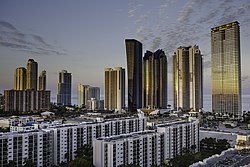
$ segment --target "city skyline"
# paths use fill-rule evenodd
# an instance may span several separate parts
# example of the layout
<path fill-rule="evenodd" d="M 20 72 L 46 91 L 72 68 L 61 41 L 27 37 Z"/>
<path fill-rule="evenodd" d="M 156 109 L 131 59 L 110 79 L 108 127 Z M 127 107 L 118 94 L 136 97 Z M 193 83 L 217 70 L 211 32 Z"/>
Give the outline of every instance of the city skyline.
<path fill-rule="evenodd" d="M 204 89 L 204 94 L 211 94 L 211 67 L 210 38 L 209 34 L 212 27 L 238 20 L 241 25 L 241 48 L 242 70 L 242 94 L 250 94 L 250 76 L 249 78 L 250 69 L 247 64 L 250 59 L 248 55 L 249 51 L 250 31 L 249 32 L 250 16 L 249 12 L 250 6 L 250 2 L 245 0 L 235 1 L 224 1 L 211 3 L 196 1 L 198 0 L 182 1 L 175 0 L 163 3 L 159 1 L 141 3 L 137 1 L 112 2 L 107 4 L 92 2 L 87 3 L 79 2 L 75 4 L 71 4 L 65 1 L 60 1 L 59 7 L 57 2 L 46 2 L 46 1 L 35 3 L 31 1 L 25 1 L 28 3 L 1 1 L 0 25 L 1 71 L 0 91 L 2 94 L 4 89 L 13 89 L 13 75 L 16 68 L 22 66 L 25 61 L 32 58 L 39 64 L 39 71 L 45 69 L 47 72 L 47 88 L 52 91 L 52 98 L 57 96 L 57 88 L 58 72 L 65 68 L 72 73 L 73 84 L 72 86 L 73 96 L 77 96 L 77 84 L 84 83 L 91 85 L 95 85 L 101 88 L 102 95 L 104 95 L 104 82 L 103 68 L 109 66 L 120 66 L 126 68 L 126 53 L 124 43 L 124 39 L 129 38 L 137 39 L 143 43 L 143 54 L 149 49 L 153 51 L 161 47 L 168 57 L 168 65 L 172 64 L 171 57 L 176 47 L 198 44 L 204 56 Z M 168 97 L 172 97 L 172 73 L 171 66 L 168 67 L 169 80 Z M 89 14 L 95 7 L 99 11 L 95 14 Z M 75 10 L 72 14 L 68 11 Z M 196 32 L 194 36 L 193 28 Z M 104 61 L 95 61 L 99 59 Z"/>

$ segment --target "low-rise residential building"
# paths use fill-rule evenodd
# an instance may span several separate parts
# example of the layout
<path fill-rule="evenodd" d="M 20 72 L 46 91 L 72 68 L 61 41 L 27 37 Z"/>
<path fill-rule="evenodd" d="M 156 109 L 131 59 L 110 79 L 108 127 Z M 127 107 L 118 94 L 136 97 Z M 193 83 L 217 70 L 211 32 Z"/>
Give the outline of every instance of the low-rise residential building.
<path fill-rule="evenodd" d="M 121 135 L 112 137 L 100 138 L 94 140 L 93 145 L 93 164 L 97 167 L 113 167 L 130 164 L 134 164 L 147 167 L 151 167 L 153 165 L 162 165 L 164 161 L 164 133 L 159 133 L 152 131 L 146 131 L 144 132 L 134 133 L 125 135 Z"/>
<path fill-rule="evenodd" d="M 86 144 L 92 145 L 93 140 L 100 137 L 107 137 L 124 134 L 135 132 L 144 131 L 146 127 L 146 117 L 130 117 L 117 119 L 113 119 L 107 120 L 100 122 L 87 122 L 79 124 L 64 124 L 57 122 L 50 124 L 49 123 L 40 125 L 27 122 L 31 120 L 25 117 L 23 119 L 12 122 L 15 126 L 11 126 L 11 132 L 5 133 L 0 133 L 0 166 L 6 166 L 9 161 L 14 161 L 17 167 L 24 165 L 25 160 L 29 159 L 33 161 L 37 167 L 43 167 L 47 167 L 54 165 L 58 165 L 61 163 L 68 162 L 75 159 L 76 155 L 76 150 Z"/>
<path fill-rule="evenodd" d="M 195 152 L 195 153 L 198 152 L 200 147 L 199 142 L 199 122 L 198 120 L 195 120 L 191 121 L 180 121 L 168 123 L 157 125 L 157 132 L 161 132 L 165 134 L 164 137 L 164 142 L 165 140 L 164 147 L 164 156 L 165 160 L 169 160 L 174 158 L 177 156 L 182 154 L 184 150 L 191 150 Z"/>

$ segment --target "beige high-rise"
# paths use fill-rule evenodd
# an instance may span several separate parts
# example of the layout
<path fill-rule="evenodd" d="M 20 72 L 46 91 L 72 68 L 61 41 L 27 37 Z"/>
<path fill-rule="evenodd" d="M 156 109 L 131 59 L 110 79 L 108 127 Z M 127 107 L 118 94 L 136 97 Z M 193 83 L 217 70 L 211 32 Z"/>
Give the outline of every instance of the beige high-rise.
<path fill-rule="evenodd" d="M 37 86 L 38 70 L 38 63 L 33 60 L 34 59 L 29 59 L 27 65 L 27 80 L 26 89 L 37 90 Z"/>
<path fill-rule="evenodd" d="M 179 47 L 174 54 L 173 59 L 173 78 L 174 98 L 174 109 L 176 110 L 191 111 L 198 111 L 203 108 L 203 89 L 202 60 L 202 56 L 198 46 L 194 45 L 196 46 L 190 47 L 192 46 L 186 47 Z"/>
<path fill-rule="evenodd" d="M 125 69 L 124 69 L 121 67 L 115 67 L 114 69 L 110 68 L 105 68 L 105 87 L 104 94 L 105 92 L 104 104 L 104 108 L 107 110 L 117 110 L 121 111 L 125 106 Z"/>
<path fill-rule="evenodd" d="M 16 69 L 14 75 L 14 90 L 25 90 L 26 88 L 26 69 L 24 67 L 20 67 Z"/>
<path fill-rule="evenodd" d="M 211 50 L 212 58 L 211 56 L 212 64 L 212 111 L 216 113 L 227 113 L 231 116 L 238 119 L 241 115 L 241 69 L 240 46 L 240 29 L 238 21 L 212 28 L 211 31 Z"/>

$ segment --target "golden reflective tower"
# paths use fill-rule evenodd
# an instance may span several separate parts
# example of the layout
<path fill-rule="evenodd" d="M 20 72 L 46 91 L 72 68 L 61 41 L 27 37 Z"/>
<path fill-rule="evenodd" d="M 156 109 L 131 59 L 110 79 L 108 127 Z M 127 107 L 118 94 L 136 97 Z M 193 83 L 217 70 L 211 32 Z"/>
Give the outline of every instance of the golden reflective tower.
<path fill-rule="evenodd" d="M 212 65 L 212 108 L 213 112 L 218 113 L 226 113 L 235 118 L 239 118 L 241 114 L 241 70 L 240 47 L 240 29 L 238 21 L 219 26 L 211 29 L 211 43 Z"/>
<path fill-rule="evenodd" d="M 19 67 L 15 70 L 14 77 L 14 90 L 25 90 L 26 88 L 26 69 L 23 67 Z"/>
<path fill-rule="evenodd" d="M 144 68 L 144 107 L 152 109 L 157 108 L 167 108 L 167 59 L 165 54 L 163 50 L 160 50 L 160 49 L 153 53 L 147 50 L 143 58 Z"/>

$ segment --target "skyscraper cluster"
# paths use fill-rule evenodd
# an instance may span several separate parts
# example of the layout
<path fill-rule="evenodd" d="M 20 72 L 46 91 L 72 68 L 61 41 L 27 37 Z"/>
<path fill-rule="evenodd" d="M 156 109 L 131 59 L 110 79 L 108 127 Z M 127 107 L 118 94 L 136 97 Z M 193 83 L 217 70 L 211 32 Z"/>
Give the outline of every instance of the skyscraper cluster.
<path fill-rule="evenodd" d="M 38 63 L 32 59 L 29 59 L 27 63 L 27 67 L 19 67 L 15 70 L 14 75 L 14 89 L 10 90 L 5 90 L 4 92 L 5 106 L 5 111 L 27 112 L 28 111 L 48 110 L 50 107 L 50 91 L 46 90 L 46 71 L 42 71 L 41 75 L 39 77 L 39 90 L 37 90 L 38 84 Z"/>

